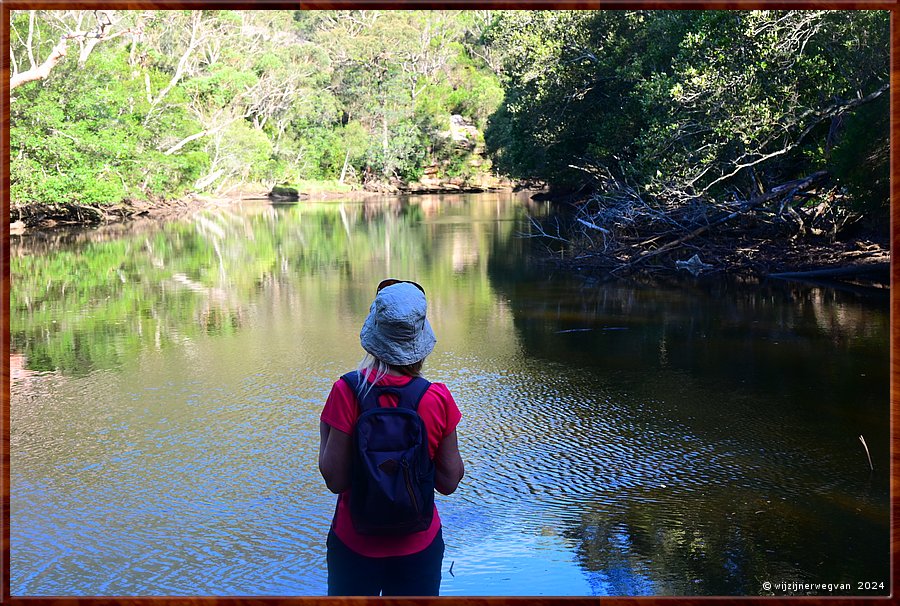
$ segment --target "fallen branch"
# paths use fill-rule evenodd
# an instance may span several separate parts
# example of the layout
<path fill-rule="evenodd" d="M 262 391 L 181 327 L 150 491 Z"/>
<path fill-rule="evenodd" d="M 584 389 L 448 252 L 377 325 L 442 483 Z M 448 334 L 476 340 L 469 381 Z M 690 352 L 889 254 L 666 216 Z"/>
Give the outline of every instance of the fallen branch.
<path fill-rule="evenodd" d="M 823 268 L 803 271 L 772 273 L 767 277 L 783 279 L 797 279 L 831 277 L 842 277 L 889 271 L 890 267 L 890 262 L 878 262 L 876 263 L 870 263 L 828 268 Z"/>
<path fill-rule="evenodd" d="M 792 193 L 807 189 L 821 181 L 827 176 L 827 172 L 820 171 L 802 179 L 789 182 L 774 188 L 762 195 L 752 199 L 735 211 L 698 228 L 686 235 L 662 246 L 652 251 L 645 251 L 632 258 L 625 266 L 630 266 L 668 251 L 706 232 L 711 228 L 731 220 L 745 212 L 761 205 L 787 192 Z"/>

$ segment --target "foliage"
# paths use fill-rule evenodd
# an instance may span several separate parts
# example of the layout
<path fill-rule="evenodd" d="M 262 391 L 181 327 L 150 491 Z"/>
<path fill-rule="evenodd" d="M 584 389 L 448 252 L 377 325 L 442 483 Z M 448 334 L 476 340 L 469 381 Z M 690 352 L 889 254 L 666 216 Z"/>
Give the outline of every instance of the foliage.
<path fill-rule="evenodd" d="M 47 82 L 28 84 L 17 90 L 10 111 L 11 180 L 10 193 L 14 203 L 41 202 L 45 203 L 74 202 L 85 204 L 110 204 L 129 198 L 143 198 L 149 195 L 173 195 L 185 190 L 208 161 L 205 154 L 194 152 L 180 156 L 165 156 L 157 150 L 158 142 L 171 133 L 177 136 L 196 127 L 182 106 L 172 106 L 161 117 L 159 130 L 148 129 L 142 122 L 148 108 L 142 82 L 136 78 L 122 77 L 127 69 L 124 56 L 114 49 L 98 49 L 91 57 L 91 69 L 79 69 L 71 63 L 62 64 Z M 84 94 L 84 90 L 93 90 L 94 94 Z"/>
<path fill-rule="evenodd" d="M 866 169 L 883 175 L 887 165 L 883 150 L 887 140 L 887 103 L 864 104 L 885 92 L 888 80 L 888 13 L 884 11 L 504 11 L 488 35 L 501 60 L 501 77 L 505 92 L 504 104 L 492 118 L 485 137 L 498 167 L 514 175 L 573 184 L 623 179 L 656 196 L 683 201 L 698 195 L 713 201 L 735 196 L 743 198 L 822 168 L 862 184 L 846 163 L 853 149 L 873 140 Z M 853 128 L 855 112 L 872 112 L 868 130 Z M 874 205 L 883 204 L 886 188 L 875 194 Z"/>
<path fill-rule="evenodd" d="M 840 140 L 831 153 L 828 165 L 842 184 L 847 187 L 855 206 L 859 209 L 886 211 L 890 197 L 890 184 L 889 161 L 890 147 L 887 137 L 873 137 L 872 133 L 889 132 L 889 98 L 885 96 L 870 105 L 862 108 L 848 117 Z"/>
<path fill-rule="evenodd" d="M 113 37 L 97 45 L 81 65 L 74 49 L 45 79 L 15 88 L 11 104 L 11 192 L 14 203 L 49 202 L 113 203 L 127 198 L 174 197 L 188 190 L 219 192 L 249 180 L 267 185 L 285 181 L 336 180 L 352 184 L 419 179 L 428 166 L 438 166 L 442 176 L 465 176 L 493 169 L 514 177 L 540 179 L 566 188 L 615 180 L 674 203 L 698 197 L 714 202 L 752 194 L 817 170 L 827 169 L 868 210 L 887 204 L 888 11 L 677 11 L 655 10 L 605 11 L 240 11 L 196 11 L 110 11 Z M 83 29 L 98 15 L 89 11 L 11 11 L 10 48 L 14 72 L 46 58 L 61 35 Z M 481 162 L 482 142 L 454 146 L 445 136 L 451 114 L 481 129 L 492 163 Z M 90 51 L 88 39 L 81 37 L 78 49 Z"/>
<path fill-rule="evenodd" d="M 501 100 L 498 79 L 473 52 L 477 45 L 463 43 L 479 20 L 459 11 L 110 11 L 113 37 L 94 48 L 84 65 L 71 56 L 60 62 L 46 79 L 17 88 L 12 105 L 12 199 L 16 203 L 44 202 L 115 203 L 127 198 L 174 197 L 189 189 L 219 192 L 248 181 L 270 185 L 281 181 L 332 180 L 361 184 L 366 180 L 416 179 L 434 159 L 427 150 L 452 112 L 482 125 Z M 17 71 L 47 57 L 61 33 L 73 33 L 93 19 L 91 11 L 12 11 L 10 47 Z"/>

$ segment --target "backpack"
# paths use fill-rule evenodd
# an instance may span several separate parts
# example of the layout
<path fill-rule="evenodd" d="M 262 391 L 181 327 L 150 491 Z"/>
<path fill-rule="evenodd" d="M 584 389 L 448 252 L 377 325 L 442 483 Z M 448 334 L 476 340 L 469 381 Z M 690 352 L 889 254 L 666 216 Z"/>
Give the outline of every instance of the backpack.
<path fill-rule="evenodd" d="M 432 521 L 434 505 L 434 464 L 429 455 L 426 426 L 417 411 L 419 403 L 432 383 L 418 376 L 403 386 L 373 385 L 363 398 L 359 398 L 359 386 L 366 381 L 354 370 L 340 377 L 353 389 L 360 411 L 353 434 L 353 459 L 349 508 L 354 526 L 359 534 L 382 535 L 404 535 L 429 529 Z M 396 394 L 399 399 L 397 407 L 380 407 L 379 398 L 386 393 Z"/>

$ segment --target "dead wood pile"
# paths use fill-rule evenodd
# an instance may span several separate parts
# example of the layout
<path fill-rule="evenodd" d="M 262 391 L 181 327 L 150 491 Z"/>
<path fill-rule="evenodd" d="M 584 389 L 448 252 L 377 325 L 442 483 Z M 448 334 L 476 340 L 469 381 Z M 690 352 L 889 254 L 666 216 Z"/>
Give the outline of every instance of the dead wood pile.
<path fill-rule="evenodd" d="M 723 271 L 744 271 L 764 275 L 787 269 L 819 269 L 815 264 L 825 264 L 830 269 L 850 263 L 848 269 L 835 275 L 850 275 L 857 264 L 864 273 L 869 269 L 867 262 L 884 263 L 889 260 L 889 252 L 876 244 L 868 250 L 846 250 L 835 244 L 838 234 L 861 219 L 862 215 L 852 210 L 840 189 L 829 184 L 829 175 L 823 171 L 779 185 L 748 199 L 734 198 L 719 202 L 684 196 L 654 199 L 642 195 L 635 187 L 609 179 L 597 193 L 573 205 L 567 222 L 557 215 L 548 220 L 531 219 L 532 231 L 527 236 L 558 243 L 556 252 L 569 262 L 614 276 L 678 271 L 685 270 L 695 275 Z M 810 263 L 801 263 L 804 251 L 808 253 Z M 793 261 L 786 257 L 795 254 Z"/>

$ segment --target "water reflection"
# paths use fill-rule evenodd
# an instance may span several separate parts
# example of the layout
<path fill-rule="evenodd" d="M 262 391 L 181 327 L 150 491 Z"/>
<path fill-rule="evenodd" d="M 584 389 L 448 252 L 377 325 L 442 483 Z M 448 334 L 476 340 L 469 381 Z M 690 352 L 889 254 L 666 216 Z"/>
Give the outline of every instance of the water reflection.
<path fill-rule="evenodd" d="M 511 201 L 498 198 L 491 205 L 475 205 L 477 216 L 469 216 L 474 207 L 450 200 L 441 207 L 441 197 L 429 196 L 410 202 L 394 198 L 357 203 L 286 205 L 249 204 L 235 211 L 221 210 L 195 215 L 190 221 L 170 224 L 159 230 L 143 223 L 130 234 L 119 226 L 111 231 L 62 233 L 52 237 L 40 234 L 12 239 L 11 339 L 13 351 L 26 352 L 32 370 L 59 369 L 67 373 L 84 375 L 94 369 L 115 367 L 150 343 L 158 349 L 202 333 L 231 334 L 252 320 L 254 301 L 267 299 L 266 291 L 295 288 L 297 277 L 338 270 L 346 283 L 367 283 L 369 269 L 417 274 L 435 266 L 448 265 L 434 284 L 446 283 L 446 276 L 485 266 L 478 256 L 491 237 L 489 229 L 475 221 L 508 219 Z"/>
<path fill-rule="evenodd" d="M 325 587 L 324 536 L 334 505 L 316 470 L 318 413 L 333 380 L 359 359 L 358 332 L 378 280 L 389 275 L 413 278 L 426 286 L 438 346 L 425 367 L 428 378 L 449 384 L 465 416 L 459 432 L 468 475 L 457 494 L 439 500 L 448 543 L 442 593 L 461 595 L 759 595 L 762 582 L 888 577 L 888 303 L 816 286 L 690 281 L 674 287 L 589 283 L 557 276 L 530 261 L 527 214 L 547 212 L 520 195 L 429 197 L 279 206 L 248 204 L 166 225 L 18 237 L 12 241 L 11 586 L 13 595 L 321 595 Z M 857 435 L 868 442 L 877 472 L 871 474 Z"/>
<path fill-rule="evenodd" d="M 846 577 L 848 569 L 877 570 L 879 578 L 887 579 L 889 545 L 885 526 L 889 492 L 888 371 L 884 337 L 887 333 L 886 301 L 872 301 L 818 288 L 809 290 L 783 284 L 759 285 L 749 290 L 721 282 L 674 290 L 612 284 L 575 284 L 560 280 L 494 283 L 513 303 L 514 323 L 527 360 L 543 361 L 547 375 L 506 395 L 507 416 L 515 434 L 502 436 L 521 448 L 517 461 L 533 468 L 520 471 L 508 488 L 541 500 L 533 523 L 558 515 L 573 541 L 594 593 L 602 595 L 761 595 L 761 579 L 813 582 L 823 576 Z M 870 473 L 857 435 L 877 443 L 879 475 Z"/>

